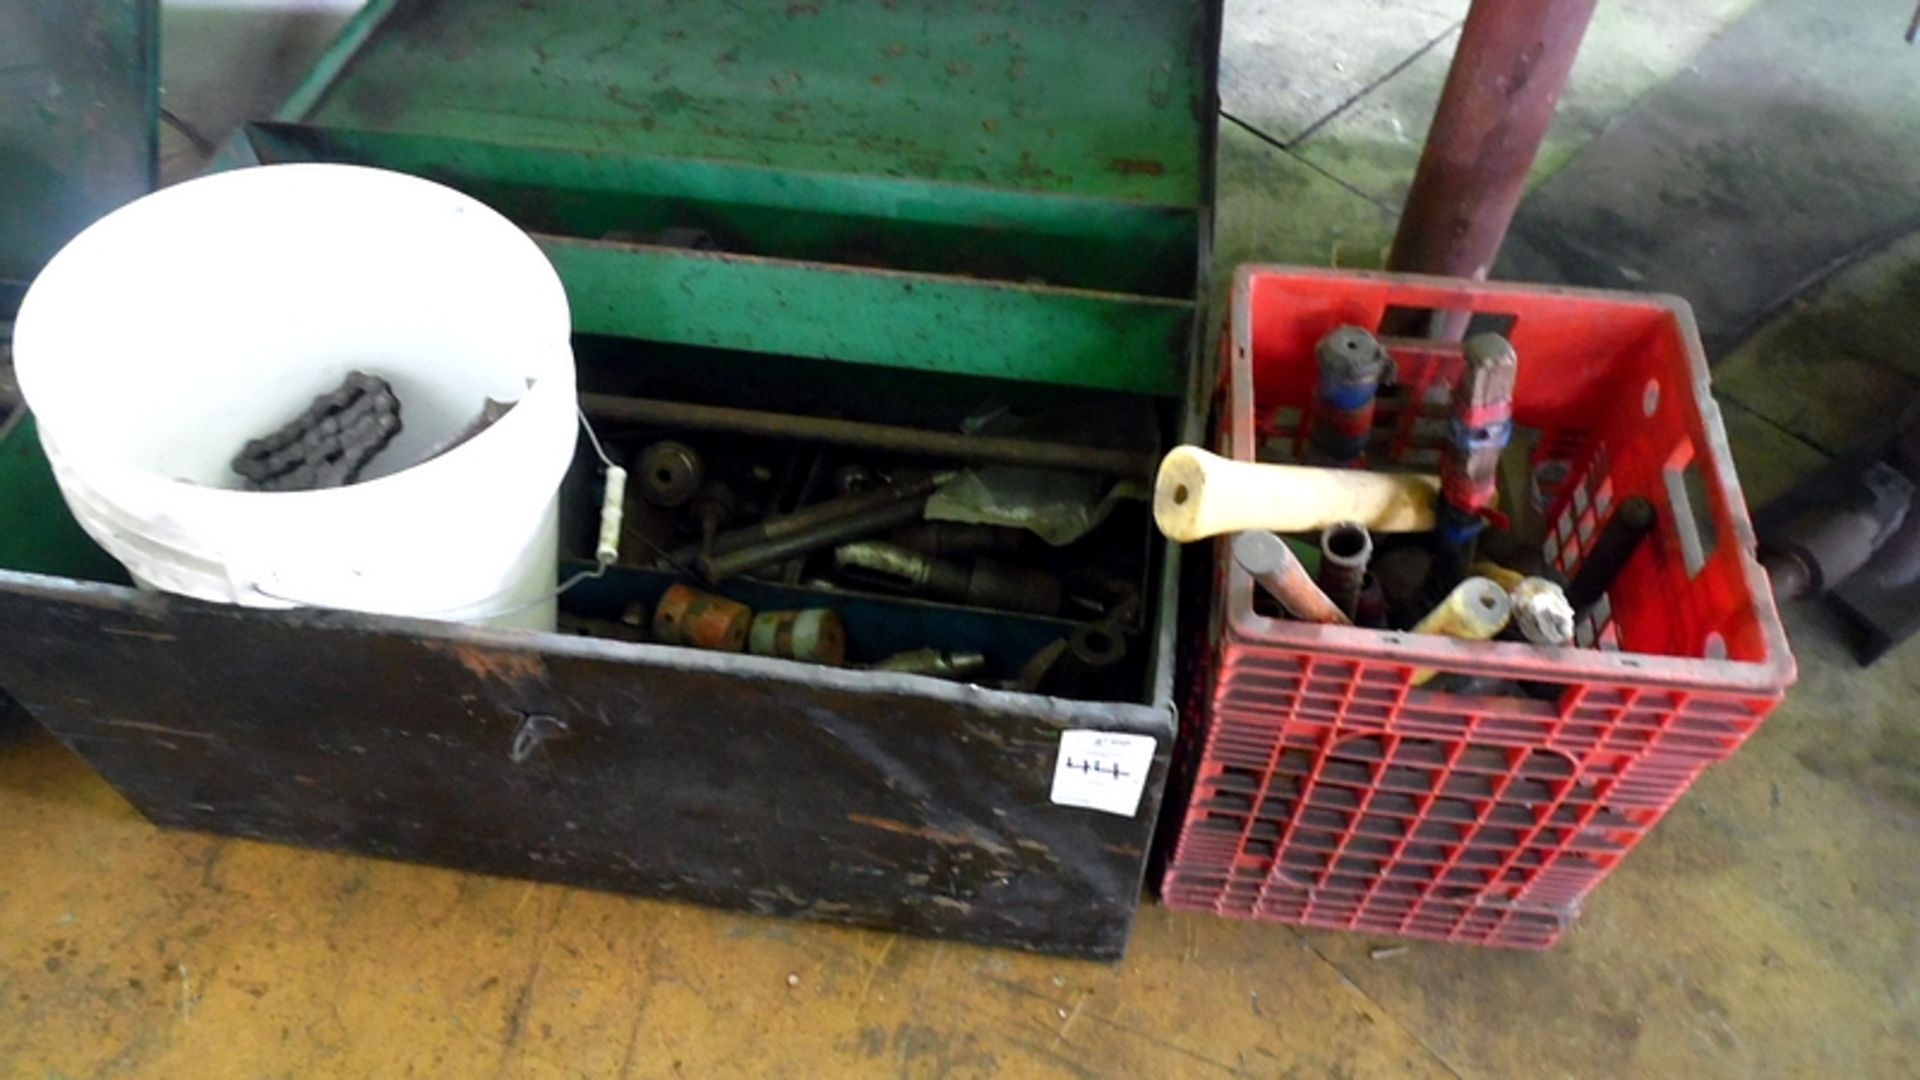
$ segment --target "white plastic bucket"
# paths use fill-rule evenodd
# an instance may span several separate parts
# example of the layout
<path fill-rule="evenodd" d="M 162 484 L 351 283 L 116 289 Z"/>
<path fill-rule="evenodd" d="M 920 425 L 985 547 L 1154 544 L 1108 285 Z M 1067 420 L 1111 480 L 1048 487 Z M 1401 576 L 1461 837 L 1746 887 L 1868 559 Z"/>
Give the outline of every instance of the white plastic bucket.
<path fill-rule="evenodd" d="M 313 606 L 544 629 L 554 626 L 558 486 L 573 456 L 578 423 L 568 305 L 557 274 L 525 232 L 485 205 L 441 185 L 402 174 L 351 166 L 303 164 L 225 171 L 149 195 L 95 223 L 59 253 L 30 287 L 15 324 L 17 378 L 64 496 L 82 526 L 141 583 L 173 593 L 258 607 Z M 243 444 L 290 421 L 356 369 L 388 379 L 400 401 L 403 430 L 352 486 L 313 492 L 246 492 L 230 463 Z M 517 403 L 493 425 L 446 453 L 423 460 L 475 421 L 488 399 Z"/>

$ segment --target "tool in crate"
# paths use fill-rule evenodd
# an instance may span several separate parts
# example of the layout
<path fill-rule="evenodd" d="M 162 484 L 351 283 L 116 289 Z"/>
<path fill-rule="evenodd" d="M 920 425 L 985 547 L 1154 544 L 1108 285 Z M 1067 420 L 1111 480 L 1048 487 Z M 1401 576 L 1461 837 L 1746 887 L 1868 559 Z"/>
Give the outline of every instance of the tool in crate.
<path fill-rule="evenodd" d="M 1390 353 L 1364 328 L 1341 324 L 1316 343 L 1316 411 L 1309 427 L 1309 458 L 1346 462 L 1344 467 L 1238 463 L 1190 446 L 1177 448 L 1163 460 L 1155 485 L 1155 521 L 1168 538 L 1183 542 L 1233 532 L 1232 557 L 1290 616 L 1317 624 L 1352 625 L 1372 549 L 1372 533 L 1427 533 L 1431 556 L 1422 562 L 1423 575 L 1402 590 L 1425 599 L 1424 614 L 1399 629 L 1468 640 L 1508 639 L 1571 648 L 1573 619 L 1602 595 L 1652 524 L 1652 507 L 1643 499 L 1630 500 L 1614 515 L 1576 580 L 1568 583 L 1536 557 L 1523 558 L 1530 573 L 1476 560 L 1480 536 L 1490 520 L 1508 520 L 1495 507 L 1500 458 L 1509 445 L 1518 357 L 1510 341 L 1495 332 L 1476 335 L 1460 346 L 1460 371 L 1452 383 L 1438 476 L 1363 470 L 1371 430 L 1354 424 L 1372 422 L 1378 385 L 1397 383 Z M 1317 533 L 1321 572 L 1318 585 L 1276 533 Z M 1510 539 L 1504 550 L 1524 554 L 1534 544 Z M 1433 678 L 1432 668 L 1414 675 L 1416 686 Z"/>
<path fill-rule="evenodd" d="M 1737 750 L 1793 682 L 1794 666 L 1755 547 L 1689 311 L 1680 300 L 1396 275 L 1247 267 L 1238 278 L 1218 455 L 1182 446 L 1163 462 L 1155 492 L 1156 521 L 1176 541 L 1237 533 L 1216 555 L 1221 591 L 1194 644 L 1205 653 L 1188 720 L 1195 749 L 1182 765 L 1185 804 L 1168 833 L 1161 897 L 1172 907 L 1249 918 L 1473 944 L 1546 948 L 1568 929 L 1587 895 L 1709 766 Z M 1330 455 L 1321 444 L 1329 385 L 1343 423 L 1355 410 L 1350 381 L 1324 370 L 1327 354 L 1367 355 L 1363 333 L 1399 310 L 1458 311 L 1507 324 L 1500 334 L 1456 342 L 1387 338 L 1369 432 Z M 1357 551 L 1369 551 L 1360 578 L 1390 613 L 1341 617 Z M 1340 521 L 1364 528 L 1369 544 L 1329 542 Z"/>

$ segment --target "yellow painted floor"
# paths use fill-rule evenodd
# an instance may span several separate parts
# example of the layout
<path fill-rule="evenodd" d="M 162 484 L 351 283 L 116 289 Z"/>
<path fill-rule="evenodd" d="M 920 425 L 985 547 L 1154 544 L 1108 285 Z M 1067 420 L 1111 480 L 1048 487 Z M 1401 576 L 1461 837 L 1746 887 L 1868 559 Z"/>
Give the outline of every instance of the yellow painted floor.
<path fill-rule="evenodd" d="M 1910 1076 L 1920 1072 L 1920 767 L 1911 702 L 1920 680 L 1920 650 L 1907 649 L 1860 677 L 1816 622 L 1796 621 L 1803 685 L 1738 758 L 1714 771 L 1603 887 L 1562 947 L 1546 955 L 1493 952 L 1227 922 L 1144 907 L 1127 960 L 1112 968 L 152 829 L 62 747 L 34 732 L 0 745 L 0 1075 L 29 1077 L 504 1076 L 1596 1076 Z"/>

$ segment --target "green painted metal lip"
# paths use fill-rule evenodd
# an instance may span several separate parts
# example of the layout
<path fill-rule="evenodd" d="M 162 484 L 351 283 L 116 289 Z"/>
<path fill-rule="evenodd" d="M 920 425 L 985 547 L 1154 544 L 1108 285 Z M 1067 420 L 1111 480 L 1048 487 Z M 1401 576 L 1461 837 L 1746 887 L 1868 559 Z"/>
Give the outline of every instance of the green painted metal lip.
<path fill-rule="evenodd" d="M 1197 207 L 1117 202 L 1061 193 L 1002 191 L 952 183 L 776 169 L 701 158 L 661 159 L 269 121 L 246 125 L 245 136 L 260 163 L 336 161 L 373 165 L 430 177 L 480 198 L 528 229 L 591 239 L 645 240 L 648 233 L 699 224 L 721 247 L 744 254 L 969 275 L 1185 299 L 1194 294 Z"/>
<path fill-rule="evenodd" d="M 1205 200 L 1212 100 L 1209 21 L 1205 4 L 1138 0 L 1062 0 L 1052 4 L 952 6 L 931 14 L 916 5 L 795 4 L 779 7 L 622 0 L 574 0 L 564 5 L 527 5 L 515 0 L 413 0 L 388 4 L 355 23 L 323 67 L 335 77 L 303 88 L 280 118 L 313 124 L 667 158 L 711 158 L 783 169 L 947 181 L 1008 190 L 1065 192 L 1103 199 L 1194 206 Z"/>
<path fill-rule="evenodd" d="M 567 286 L 576 331 L 657 341 L 1173 396 L 1186 390 L 1185 370 L 1194 302 L 933 274 L 830 265 L 656 246 L 535 234 Z"/>
<path fill-rule="evenodd" d="M 46 3 L 41 0 L 0 0 L 0 151 L 0 317 L 11 317 L 28 282 L 60 247 L 99 217 L 154 188 L 157 175 L 158 63 L 157 0 L 98 0 L 85 4 Z"/>

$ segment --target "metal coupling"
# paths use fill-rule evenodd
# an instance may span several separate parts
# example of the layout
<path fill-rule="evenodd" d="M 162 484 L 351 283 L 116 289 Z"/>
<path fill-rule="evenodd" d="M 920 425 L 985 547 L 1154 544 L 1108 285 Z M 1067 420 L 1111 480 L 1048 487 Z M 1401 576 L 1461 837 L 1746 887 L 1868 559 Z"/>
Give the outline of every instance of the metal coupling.
<path fill-rule="evenodd" d="M 677 508 L 692 500 L 704 484 L 705 467 L 701 456 L 685 444 L 670 439 L 649 445 L 641 452 L 635 464 L 643 497 L 652 504 L 667 509 Z"/>
<path fill-rule="evenodd" d="M 746 646 L 752 621 L 752 611 L 745 606 L 729 599 L 677 584 L 667 589 L 655 609 L 652 625 L 655 638 L 660 642 L 726 652 L 741 652 Z"/>
<path fill-rule="evenodd" d="M 838 614 L 830 609 L 809 609 L 798 611 L 765 612 L 753 617 L 749 638 L 749 649 L 755 655 L 785 658 L 836 666 L 845 662 L 846 636 L 844 626 Z"/>

